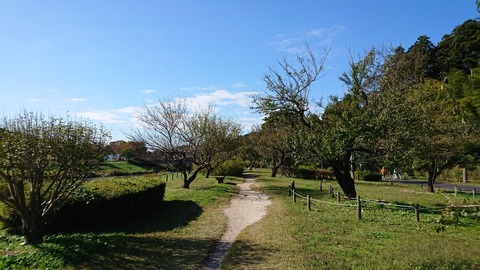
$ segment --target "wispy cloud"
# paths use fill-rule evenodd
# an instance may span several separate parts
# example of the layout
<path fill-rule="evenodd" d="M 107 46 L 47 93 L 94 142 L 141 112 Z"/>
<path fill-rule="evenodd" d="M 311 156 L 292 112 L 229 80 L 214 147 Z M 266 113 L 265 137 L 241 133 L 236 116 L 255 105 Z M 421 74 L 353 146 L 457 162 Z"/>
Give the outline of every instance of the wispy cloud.
<path fill-rule="evenodd" d="M 139 91 L 140 93 L 145 94 L 151 94 L 157 92 L 156 90 L 150 89 L 145 89 L 147 90 L 143 90 Z"/>
<path fill-rule="evenodd" d="M 246 87 L 246 84 L 245 84 L 241 82 L 236 82 L 236 83 L 232 85 L 232 87 L 237 88 L 242 88 Z"/>
<path fill-rule="evenodd" d="M 35 103 L 47 102 L 48 101 L 47 99 L 37 98 L 30 98 L 29 101 Z"/>
<path fill-rule="evenodd" d="M 234 92 L 222 89 L 217 89 L 211 92 L 198 94 L 185 98 L 188 106 L 197 110 L 205 109 L 210 106 L 214 108 L 215 111 L 224 117 L 240 123 L 242 125 L 244 132 L 249 132 L 254 124 L 258 124 L 262 122 L 261 116 L 251 110 L 252 102 L 252 95 L 256 93 L 247 91 L 239 92 Z"/>
<path fill-rule="evenodd" d="M 115 112 L 121 113 L 124 114 L 135 114 L 139 112 L 142 108 L 142 107 L 133 106 L 129 106 L 127 107 L 121 108 L 113 110 Z"/>
<path fill-rule="evenodd" d="M 230 92 L 226 90 L 218 89 L 213 92 L 209 93 L 204 93 L 195 95 L 192 97 L 187 97 L 186 100 L 188 104 L 192 104 L 192 107 L 204 108 L 208 106 L 235 106 L 248 107 L 251 103 L 251 97 L 254 92 Z"/>
<path fill-rule="evenodd" d="M 75 98 L 69 98 L 68 101 L 73 102 L 85 102 L 88 100 L 84 98 L 73 97 Z"/>
<path fill-rule="evenodd" d="M 261 122 L 260 116 L 249 109 L 252 101 L 251 97 L 255 92 L 234 92 L 221 89 L 217 89 L 213 91 L 205 93 L 200 93 L 184 98 L 189 109 L 193 111 L 198 111 L 206 108 L 210 106 L 218 113 L 224 117 L 241 123 L 245 132 L 249 132 L 252 126 Z M 127 132 L 133 128 L 141 127 L 135 118 L 144 110 L 144 106 L 128 106 L 126 107 L 111 109 L 102 109 L 79 112 L 76 112 L 75 115 L 92 121 L 101 123 L 112 128 L 121 137 L 120 131 Z"/>
<path fill-rule="evenodd" d="M 142 110 L 142 107 L 129 106 L 127 107 L 119 108 L 115 109 L 95 110 L 80 112 L 75 113 L 76 115 L 90 120 L 97 121 L 101 122 L 105 124 L 128 125 L 133 118 L 134 118 L 136 114 Z"/>
<path fill-rule="evenodd" d="M 180 90 L 185 91 L 211 91 L 216 89 L 218 87 L 212 86 L 200 87 L 194 86 L 192 87 L 181 87 Z"/>
<path fill-rule="evenodd" d="M 92 110 L 94 111 L 78 112 L 77 111 L 76 115 L 89 120 L 97 121 L 101 122 L 105 124 L 122 124 L 124 121 L 121 115 L 118 114 L 113 111 L 109 110 Z"/>
<path fill-rule="evenodd" d="M 305 43 L 307 43 L 313 47 L 323 47 L 328 46 L 332 44 L 336 36 L 345 31 L 346 31 L 346 27 L 341 25 L 336 25 L 326 28 L 318 28 L 312 29 L 306 32 L 296 35 L 288 36 L 284 34 L 278 34 L 275 36 L 273 41 L 268 43 L 269 46 L 273 47 L 279 51 L 295 54 L 301 51 Z"/>

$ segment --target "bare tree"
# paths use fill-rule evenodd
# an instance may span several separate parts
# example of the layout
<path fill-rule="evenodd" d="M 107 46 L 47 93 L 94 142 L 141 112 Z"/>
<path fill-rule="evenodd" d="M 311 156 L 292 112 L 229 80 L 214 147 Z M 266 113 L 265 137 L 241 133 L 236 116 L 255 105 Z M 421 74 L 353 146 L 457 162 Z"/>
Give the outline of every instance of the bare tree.
<path fill-rule="evenodd" d="M 279 63 L 280 69 L 269 68 L 269 73 L 264 76 L 264 79 L 268 92 L 260 93 L 253 96 L 253 101 L 255 106 L 252 108 L 267 116 L 280 112 L 294 118 L 302 124 L 310 128 L 311 124 L 307 119 L 307 114 L 309 110 L 309 95 L 311 86 L 320 76 L 324 70 L 324 66 L 329 50 L 326 50 L 322 57 L 317 57 L 312 51 L 307 44 L 304 55 L 296 54 L 296 65 L 293 65 L 285 58 Z"/>
<path fill-rule="evenodd" d="M 272 166 L 271 173 L 271 177 L 276 177 L 278 171 L 281 167 L 286 165 L 286 161 L 290 156 L 292 152 L 290 141 L 295 133 L 294 129 L 288 126 L 273 125 L 266 123 L 259 127 L 257 126 L 251 134 L 253 144 L 254 144 L 257 151 L 263 156 L 271 162 Z"/>
<path fill-rule="evenodd" d="M 206 170 L 206 178 L 216 168 L 223 164 L 227 160 L 233 157 L 240 144 L 240 138 L 239 136 L 241 129 L 240 125 L 232 121 L 223 119 L 213 112 L 212 107 L 206 110 L 197 114 L 191 118 L 188 125 L 190 137 L 189 141 L 196 146 L 194 149 L 194 164 L 199 167 L 203 166 Z"/>
<path fill-rule="evenodd" d="M 0 201 L 13 210 L 20 217 L 24 234 L 27 243 L 35 244 L 43 241 L 44 229 L 53 219 L 58 209 L 64 205 L 72 196 L 77 189 L 104 158 L 103 149 L 109 136 L 104 130 L 91 125 L 53 117 L 48 118 L 40 114 L 24 112 L 10 119 L 5 117 L 0 124 Z M 0 221 L 7 222 L 6 217 L 0 217 Z"/>
<path fill-rule="evenodd" d="M 144 142 L 151 150 L 157 151 L 164 157 L 172 160 L 183 175 L 184 179 L 184 188 L 188 188 L 201 170 L 223 163 L 230 155 L 237 144 L 237 140 L 240 133 L 240 126 L 232 121 L 225 120 L 216 115 L 211 108 L 204 111 L 195 113 L 190 115 L 184 99 L 175 101 L 161 101 L 155 105 L 149 106 L 145 106 L 144 112 L 137 117 L 142 127 L 129 136 L 132 140 Z M 188 173 L 187 163 L 189 161 L 196 165 L 191 173 Z"/>

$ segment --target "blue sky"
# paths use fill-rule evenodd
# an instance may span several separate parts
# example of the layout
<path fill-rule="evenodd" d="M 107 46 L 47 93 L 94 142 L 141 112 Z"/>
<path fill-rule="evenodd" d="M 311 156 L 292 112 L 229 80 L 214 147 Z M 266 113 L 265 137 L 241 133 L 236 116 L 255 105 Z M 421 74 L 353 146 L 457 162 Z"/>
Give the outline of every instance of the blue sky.
<path fill-rule="evenodd" d="M 275 0 L 170 0 L 145 1 L 99 0 L 44 1 L 1 0 L 0 8 L 0 114 L 11 116 L 24 109 L 64 117 L 68 114 L 80 118 L 87 118 L 112 130 L 113 139 L 125 139 L 124 131 L 128 133 L 135 124 L 135 116 L 144 106 L 159 100 L 185 98 L 195 108 L 212 105 L 225 117 L 242 123 L 246 133 L 253 124 L 260 122 L 261 117 L 249 110 L 252 93 L 266 90 L 262 79 L 269 67 L 275 67 L 278 60 L 289 57 L 306 42 L 319 54 L 326 47 L 331 48 L 324 75 L 310 90 L 314 99 L 343 94 L 344 88 L 337 78 L 348 69 L 349 51 L 360 52 L 373 46 L 401 45 L 408 49 L 420 35 L 429 36 L 435 45 L 456 26 L 467 20 L 478 17 L 474 0 L 356 0 L 301 0 L 297 1 Z"/>

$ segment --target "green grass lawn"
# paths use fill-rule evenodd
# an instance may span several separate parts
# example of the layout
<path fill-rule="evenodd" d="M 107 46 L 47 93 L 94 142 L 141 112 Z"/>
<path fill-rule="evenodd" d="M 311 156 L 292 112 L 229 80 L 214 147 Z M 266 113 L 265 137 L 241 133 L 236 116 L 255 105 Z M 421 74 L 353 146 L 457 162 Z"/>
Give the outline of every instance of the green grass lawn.
<path fill-rule="evenodd" d="M 288 186 L 292 180 L 283 177 L 269 178 L 267 171 L 259 172 L 259 181 L 263 186 L 263 191 L 270 195 L 273 202 L 266 217 L 242 232 L 232 247 L 223 265 L 223 269 L 480 269 L 480 217 L 454 215 L 423 211 L 420 215 L 420 222 L 416 222 L 414 211 L 379 206 L 372 203 L 366 203 L 362 213 L 362 220 L 357 220 L 357 207 L 351 207 L 316 203 L 312 203 L 312 211 L 307 211 L 306 200 L 299 199 L 294 204 L 292 197 L 288 197 Z M 419 186 L 382 183 L 358 182 L 357 187 L 358 194 L 363 198 L 401 204 L 413 205 L 418 203 L 422 208 L 435 208 L 451 204 L 480 204 L 480 199 L 475 200 L 465 195 L 456 197 L 451 194 L 427 193 Z M 314 199 L 336 202 L 328 193 L 329 184 L 339 191 L 336 181 L 323 181 L 323 192 L 319 192 L 319 181 L 295 179 L 297 192 L 304 195 L 310 194 Z"/>
<path fill-rule="evenodd" d="M 225 225 L 225 218 L 221 209 L 227 206 L 231 197 L 237 193 L 237 188 L 232 183 L 244 181 L 240 178 L 226 178 L 226 184 L 216 184 L 215 179 L 208 179 L 201 176 L 192 183 L 190 190 L 181 189 L 182 182 L 179 178 L 168 181 L 165 200 L 161 208 L 153 208 L 149 213 L 134 220 L 126 220 L 113 228 L 94 229 L 87 231 L 66 234 L 48 235 L 43 243 L 37 246 L 22 245 L 22 237 L 10 235 L 4 231 L 0 232 L 0 269 L 55 269 L 197 269 L 221 236 Z"/>
<path fill-rule="evenodd" d="M 414 212 L 364 202 L 362 220 L 357 219 L 355 206 L 340 206 L 313 202 L 311 211 L 307 210 L 305 199 L 298 198 L 296 204 L 288 194 L 288 185 L 295 180 L 297 192 L 315 199 L 336 202 L 327 192 L 330 185 L 339 190 L 335 181 L 323 181 L 323 191 L 319 191 L 319 181 L 291 179 L 282 177 L 270 178 L 267 171 L 254 171 L 261 186 L 259 190 L 268 194 L 273 202 L 268 208 L 268 214 L 260 221 L 248 227 L 240 234 L 226 258 L 222 269 L 480 269 L 480 220 L 469 215 L 422 211 L 420 217 L 420 222 L 416 222 Z M 165 201 L 161 208 L 154 208 L 147 214 L 132 220 L 125 220 L 113 228 L 94 229 L 80 232 L 47 236 L 43 244 L 36 246 L 21 245 L 23 238 L 0 232 L 0 269 L 119 269 L 197 269 L 222 235 L 226 222 L 222 209 L 228 206 L 230 198 L 237 193 L 237 188 L 230 184 L 243 182 L 242 178 L 226 178 L 226 184 L 217 184 L 214 179 L 206 179 L 200 176 L 188 190 L 182 189 L 182 180 L 178 178 L 170 179 L 167 184 Z M 422 208 L 437 209 L 444 205 L 480 204 L 480 200 L 464 194 L 455 198 L 452 193 L 427 193 L 416 185 L 357 182 L 357 191 L 362 198 L 406 205 L 419 204 Z M 342 200 L 342 204 L 355 205 L 353 201 L 347 202 Z"/>
<path fill-rule="evenodd" d="M 96 173 L 98 176 L 109 175 L 113 176 L 114 175 L 118 175 L 139 174 L 152 172 L 152 168 L 147 167 L 143 167 L 132 164 L 126 161 L 107 161 L 101 163 Z"/>

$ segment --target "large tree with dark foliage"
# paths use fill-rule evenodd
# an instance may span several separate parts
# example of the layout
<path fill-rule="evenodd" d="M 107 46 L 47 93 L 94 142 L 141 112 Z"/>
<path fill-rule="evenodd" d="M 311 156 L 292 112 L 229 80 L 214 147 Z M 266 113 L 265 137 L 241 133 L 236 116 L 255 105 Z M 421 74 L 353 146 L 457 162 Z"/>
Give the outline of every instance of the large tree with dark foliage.
<path fill-rule="evenodd" d="M 451 33 L 444 36 L 437 46 L 437 61 L 440 68 L 440 72 L 445 76 L 446 74 L 454 69 L 461 70 L 464 74 L 469 74 L 473 68 L 479 67 L 480 51 L 480 21 L 474 20 L 467 20 L 462 24 L 454 28 L 454 29 Z"/>

